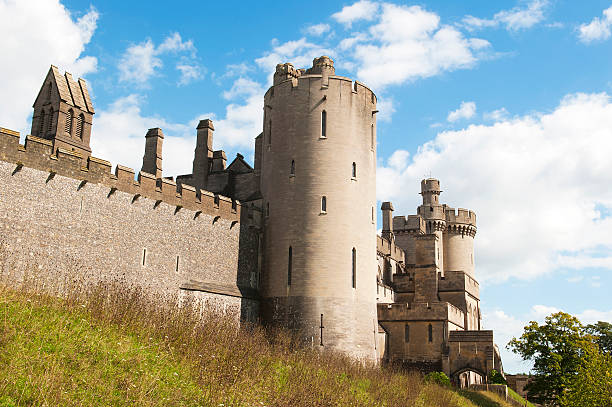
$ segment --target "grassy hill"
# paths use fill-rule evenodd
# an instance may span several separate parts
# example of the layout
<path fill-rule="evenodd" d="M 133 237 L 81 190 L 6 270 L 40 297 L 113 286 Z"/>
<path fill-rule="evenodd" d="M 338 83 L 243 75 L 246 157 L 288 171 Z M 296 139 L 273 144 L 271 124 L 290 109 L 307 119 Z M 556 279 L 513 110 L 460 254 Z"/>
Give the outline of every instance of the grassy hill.
<path fill-rule="evenodd" d="M 198 322 L 188 304 L 179 310 L 170 300 L 164 307 L 149 301 L 137 291 L 131 292 L 109 288 L 63 300 L 0 288 L 0 406 L 134 406 L 398 406 L 467 407 L 482 406 L 505 407 L 510 406 L 489 393 L 460 392 L 424 383 L 420 377 L 358 364 L 338 355 L 298 348 L 293 339 L 284 332 L 267 333 L 258 327 L 238 328 L 232 320 L 211 311 Z"/>

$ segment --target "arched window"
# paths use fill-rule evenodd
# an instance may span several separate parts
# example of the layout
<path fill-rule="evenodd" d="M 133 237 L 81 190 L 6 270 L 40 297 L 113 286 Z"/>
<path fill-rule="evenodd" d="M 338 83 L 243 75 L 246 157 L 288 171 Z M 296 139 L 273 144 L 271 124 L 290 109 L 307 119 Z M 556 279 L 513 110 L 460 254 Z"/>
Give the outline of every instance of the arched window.
<path fill-rule="evenodd" d="M 69 109 L 66 115 L 65 124 L 65 132 L 71 135 L 72 133 L 73 109 Z"/>
<path fill-rule="evenodd" d="M 287 281 L 287 285 L 291 286 L 292 272 L 292 248 L 290 245 L 288 253 L 288 268 Z"/>
<path fill-rule="evenodd" d="M 356 288 L 356 250 L 354 247 L 352 250 L 352 288 Z"/>
<path fill-rule="evenodd" d="M 54 113 L 53 108 L 51 108 L 49 113 L 49 117 L 47 123 L 47 132 L 51 132 L 53 123 L 53 119 Z"/>
<path fill-rule="evenodd" d="M 39 128 L 39 137 L 43 137 L 45 120 L 45 112 L 46 111 L 42 110 L 40 115 Z"/>
<path fill-rule="evenodd" d="M 406 323 L 404 332 L 405 334 L 405 342 L 408 343 L 410 338 L 410 331 L 408 323 L 407 325 Z"/>
<path fill-rule="evenodd" d="M 290 175 L 295 175 L 295 162 L 293 159 L 291 162 L 290 173 Z"/>
<path fill-rule="evenodd" d="M 326 195 L 321 198 L 321 211 L 322 213 L 326 213 L 327 205 Z"/>
<path fill-rule="evenodd" d="M 326 133 L 326 129 L 327 115 L 325 110 L 323 110 L 321 114 L 321 138 L 325 138 L 327 137 Z"/>
<path fill-rule="evenodd" d="M 428 327 L 428 341 L 431 342 L 433 341 L 433 329 L 432 324 L 429 324 Z"/>
<path fill-rule="evenodd" d="M 354 161 L 352 164 L 352 178 L 356 178 L 357 175 L 356 164 Z"/>
<path fill-rule="evenodd" d="M 76 124 L 75 134 L 78 138 L 82 139 L 83 137 L 83 128 L 84 116 L 85 115 L 81 114 L 77 117 Z"/>

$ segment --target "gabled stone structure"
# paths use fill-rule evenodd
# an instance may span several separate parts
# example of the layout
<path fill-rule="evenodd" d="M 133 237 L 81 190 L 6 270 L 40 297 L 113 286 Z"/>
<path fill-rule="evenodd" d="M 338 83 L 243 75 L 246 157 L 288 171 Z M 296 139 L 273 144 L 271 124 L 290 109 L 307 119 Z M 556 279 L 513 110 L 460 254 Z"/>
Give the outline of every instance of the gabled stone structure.
<path fill-rule="evenodd" d="M 31 134 L 36 137 L 52 141 L 54 154 L 59 148 L 80 154 L 84 160 L 91 155 L 90 141 L 93 116 L 95 113 L 85 81 L 80 78 L 76 81 L 72 78 L 71 74 L 67 72 L 61 76 L 56 66 L 52 65 L 49 70 L 33 105 L 34 110 L 33 114 Z"/>

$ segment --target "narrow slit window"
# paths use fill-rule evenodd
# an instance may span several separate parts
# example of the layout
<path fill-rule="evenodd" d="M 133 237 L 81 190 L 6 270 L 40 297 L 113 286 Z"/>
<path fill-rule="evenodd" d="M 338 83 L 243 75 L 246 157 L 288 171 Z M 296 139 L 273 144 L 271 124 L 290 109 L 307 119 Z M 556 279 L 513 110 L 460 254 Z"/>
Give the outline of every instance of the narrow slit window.
<path fill-rule="evenodd" d="M 268 126 L 268 144 L 271 145 L 272 139 L 272 122 L 270 119 Z"/>
<path fill-rule="evenodd" d="M 266 216 L 269 216 L 270 214 L 270 207 L 269 203 L 270 202 L 266 203 Z"/>
<path fill-rule="evenodd" d="M 293 159 L 291 162 L 290 171 L 290 175 L 295 175 L 295 162 Z"/>
<path fill-rule="evenodd" d="M 143 249 L 142 258 L 142 266 L 145 266 L 146 264 L 147 253 L 147 249 L 145 248 Z"/>
<path fill-rule="evenodd" d="M 321 114 L 321 138 L 327 138 L 326 129 L 327 115 L 325 110 L 323 110 Z"/>
<path fill-rule="evenodd" d="M 357 176 L 357 169 L 356 164 L 354 161 L 352 164 L 352 178 L 356 178 Z"/>
<path fill-rule="evenodd" d="M 321 198 L 321 211 L 322 213 L 326 213 L 327 205 L 326 195 Z"/>
<path fill-rule="evenodd" d="M 49 114 L 49 116 L 47 124 L 47 132 L 50 132 L 52 129 L 53 122 L 53 118 L 54 112 L 52 107 Z"/>
<path fill-rule="evenodd" d="M 357 262 L 356 255 L 356 250 L 354 247 L 352 250 L 352 288 L 356 288 L 356 260 Z"/>
<path fill-rule="evenodd" d="M 407 344 L 410 340 L 410 328 L 408 324 L 407 325 L 406 323 L 404 332 L 405 336 L 405 341 Z"/>
<path fill-rule="evenodd" d="M 71 109 L 69 109 L 66 115 L 65 128 L 65 132 L 69 134 L 72 134 L 72 128 L 73 114 L 73 110 Z"/>
<path fill-rule="evenodd" d="M 47 100 L 49 101 L 51 100 L 52 90 L 52 83 L 49 83 L 48 85 Z"/>
<path fill-rule="evenodd" d="M 373 151 L 375 143 L 375 139 L 374 124 L 372 124 L 371 127 L 371 148 Z"/>
<path fill-rule="evenodd" d="M 177 272 L 179 271 L 180 257 L 181 256 L 177 256 L 176 259 L 175 271 Z"/>
<path fill-rule="evenodd" d="M 375 221 L 375 212 L 374 207 L 371 207 L 371 220 L 373 224 Z"/>
<path fill-rule="evenodd" d="M 428 341 L 431 342 L 433 341 L 433 329 L 432 324 L 429 324 L 428 327 Z"/>
<path fill-rule="evenodd" d="M 84 116 L 85 115 L 81 114 L 77 117 L 76 123 L 76 127 L 75 131 L 76 135 L 79 139 L 82 139 L 83 137 L 83 128 Z"/>
<path fill-rule="evenodd" d="M 43 109 L 41 112 L 39 126 L 39 136 L 42 137 L 44 131 L 45 113 Z"/>
<path fill-rule="evenodd" d="M 292 248 L 290 245 L 288 252 L 288 268 L 287 281 L 287 285 L 290 286 L 292 281 Z"/>

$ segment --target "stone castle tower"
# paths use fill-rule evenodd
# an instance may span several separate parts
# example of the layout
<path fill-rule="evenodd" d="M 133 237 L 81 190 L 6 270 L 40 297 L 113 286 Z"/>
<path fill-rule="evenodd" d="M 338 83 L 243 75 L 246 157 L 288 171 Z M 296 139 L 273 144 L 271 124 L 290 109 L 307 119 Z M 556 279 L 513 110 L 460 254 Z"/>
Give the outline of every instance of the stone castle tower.
<path fill-rule="evenodd" d="M 314 60 L 312 69 L 298 70 L 288 63 L 277 65 L 273 85 L 265 94 L 263 134 L 257 139 L 255 171 L 261 171 L 261 192 L 263 200 L 265 229 L 261 294 L 264 321 L 295 327 L 305 340 L 316 346 L 329 347 L 361 358 L 372 359 L 376 357 L 375 342 L 377 322 L 375 298 L 376 242 L 375 206 L 376 132 L 376 98 L 372 91 L 362 84 L 343 77 L 336 76 L 332 60 L 324 56 Z"/>
<path fill-rule="evenodd" d="M 52 65 L 49 70 L 33 106 L 34 110 L 33 114 L 31 134 L 36 137 L 52 141 L 54 154 L 60 148 L 69 151 L 78 153 L 85 159 L 91 155 L 90 141 L 92 122 L 94 111 L 85 80 L 79 78 L 77 82 L 72 78 L 71 74 L 67 72 L 62 76 L 56 67 Z"/>

